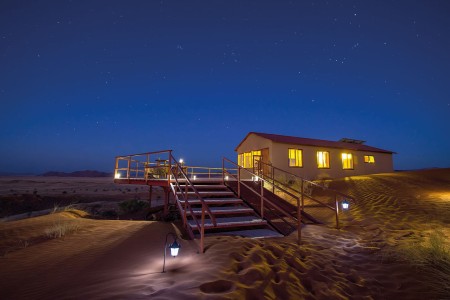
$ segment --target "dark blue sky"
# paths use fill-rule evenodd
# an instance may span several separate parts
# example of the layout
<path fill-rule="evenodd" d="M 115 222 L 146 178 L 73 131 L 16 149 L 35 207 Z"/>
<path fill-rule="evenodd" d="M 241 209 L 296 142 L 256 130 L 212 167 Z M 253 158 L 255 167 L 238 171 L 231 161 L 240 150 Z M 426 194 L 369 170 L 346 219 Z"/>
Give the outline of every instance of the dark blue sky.
<path fill-rule="evenodd" d="M 395 151 L 394 162 L 396 170 L 432 167 L 450 167 L 450 1 L 111 1 L 2 1 L 0 6 L 0 172 L 41 172 L 50 170 L 71 171 L 84 169 L 113 170 L 115 156 L 171 148 L 190 165 L 220 165 L 222 155 L 235 159 L 234 148 L 249 131 L 253 131 L 334 140 L 344 137 L 366 140 L 368 145 Z"/>

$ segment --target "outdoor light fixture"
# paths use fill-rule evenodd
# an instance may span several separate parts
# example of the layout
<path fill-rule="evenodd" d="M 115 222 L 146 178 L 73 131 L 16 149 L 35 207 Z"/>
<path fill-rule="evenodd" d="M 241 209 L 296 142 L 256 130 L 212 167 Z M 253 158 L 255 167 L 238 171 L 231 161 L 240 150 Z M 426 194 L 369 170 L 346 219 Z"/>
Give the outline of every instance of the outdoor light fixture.
<path fill-rule="evenodd" d="M 119 179 L 120 177 L 120 173 L 115 173 L 115 179 Z"/>
<path fill-rule="evenodd" d="M 171 256 L 176 257 L 178 254 L 179 250 L 181 247 L 180 245 L 177 241 L 177 237 L 174 232 L 169 232 L 166 236 L 164 247 L 164 255 L 163 268 L 162 273 L 165 273 L 165 263 L 167 248 L 169 248 L 171 253 Z M 172 244 L 168 245 L 168 243 L 167 243 L 169 235 L 171 235 L 172 236 L 174 240 Z"/>
<path fill-rule="evenodd" d="M 226 182 L 227 181 L 229 180 L 229 176 L 227 174 L 225 177 Z"/>
<path fill-rule="evenodd" d="M 255 182 L 259 181 L 259 176 L 252 176 L 253 181 Z"/>
<path fill-rule="evenodd" d="M 193 180 L 196 180 L 196 175 L 194 175 L 193 178 Z"/>
<path fill-rule="evenodd" d="M 349 208 L 349 203 L 345 198 L 342 202 L 342 206 L 343 210 L 348 210 Z"/>
<path fill-rule="evenodd" d="M 182 165 L 184 161 L 181 157 L 179 160 L 180 165 L 181 163 Z"/>

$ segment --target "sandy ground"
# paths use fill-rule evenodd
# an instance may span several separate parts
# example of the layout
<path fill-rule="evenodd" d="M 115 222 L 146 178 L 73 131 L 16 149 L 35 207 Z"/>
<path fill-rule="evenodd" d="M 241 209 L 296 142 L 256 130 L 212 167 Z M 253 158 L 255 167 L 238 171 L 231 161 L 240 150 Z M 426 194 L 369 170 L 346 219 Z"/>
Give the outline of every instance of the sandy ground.
<path fill-rule="evenodd" d="M 119 202 L 130 200 L 136 200 L 149 201 L 149 187 L 145 186 L 115 184 L 112 178 L 96 178 L 62 177 L 24 176 L 12 177 L 0 177 L 0 218 L 8 216 L 39 211 L 51 208 L 70 206 L 86 210 L 92 213 L 101 213 L 107 211 L 115 211 L 120 213 L 118 205 Z M 155 206 L 162 205 L 164 198 L 164 193 L 161 188 L 153 187 L 151 207 Z"/>
<path fill-rule="evenodd" d="M 348 211 L 341 214 L 342 226 L 340 230 L 327 226 L 307 225 L 302 228 L 302 242 L 299 247 L 295 241 L 296 233 L 284 238 L 259 240 L 236 237 L 210 237 L 206 239 L 206 252 L 198 255 L 196 242 L 180 237 L 181 249 L 178 258 L 168 257 L 166 263 L 167 273 L 162 273 L 164 239 L 167 233 L 173 231 L 182 236 L 177 223 L 89 219 L 81 212 L 65 212 L 17 221 L 0 223 L 0 246 L 4 250 L 0 262 L 0 290 L 4 299 L 235 299 L 450 299 L 450 295 L 439 294 L 434 290 L 429 274 L 401 257 L 402 246 L 418 242 L 437 230 L 450 241 L 450 169 L 439 170 L 410 172 L 354 177 L 333 181 L 330 186 L 353 195 L 357 199 Z M 47 237 L 50 228 L 66 228 L 67 234 L 60 238 Z"/>

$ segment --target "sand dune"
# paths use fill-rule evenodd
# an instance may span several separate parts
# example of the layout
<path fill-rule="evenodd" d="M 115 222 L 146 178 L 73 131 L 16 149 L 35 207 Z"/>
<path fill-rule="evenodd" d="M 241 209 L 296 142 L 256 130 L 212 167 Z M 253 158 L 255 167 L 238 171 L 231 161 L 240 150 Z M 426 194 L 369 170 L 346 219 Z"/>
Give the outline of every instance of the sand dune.
<path fill-rule="evenodd" d="M 8 249 L 0 259 L 0 289 L 4 299 L 245 299 L 437 299 L 446 297 L 433 289 L 428 274 L 401 257 L 402 246 L 421 240 L 437 229 L 450 239 L 450 169 L 352 177 L 331 182 L 332 187 L 351 194 L 356 198 L 350 210 L 341 214 L 342 226 L 340 230 L 325 226 L 304 225 L 301 246 L 296 245 L 296 233 L 284 238 L 259 240 L 236 237 L 210 237 L 206 239 L 206 253 L 197 255 L 197 242 L 181 238 L 180 256 L 176 258 L 167 257 L 167 273 L 161 273 L 164 238 L 168 232 L 175 231 L 181 236 L 178 223 L 96 220 L 88 219 L 80 212 L 66 212 L 0 224 L 1 248 Z M 47 238 L 43 232 L 55 225 L 65 225 L 73 231 L 61 238 Z"/>

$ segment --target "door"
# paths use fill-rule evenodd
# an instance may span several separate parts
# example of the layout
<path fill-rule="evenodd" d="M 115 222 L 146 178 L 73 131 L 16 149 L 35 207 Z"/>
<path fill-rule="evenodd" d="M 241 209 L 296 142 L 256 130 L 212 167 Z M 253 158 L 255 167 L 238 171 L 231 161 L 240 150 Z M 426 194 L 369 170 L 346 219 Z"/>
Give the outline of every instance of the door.
<path fill-rule="evenodd" d="M 262 171 L 263 175 L 271 177 L 271 173 L 269 152 L 269 148 L 263 148 L 265 149 L 261 149 L 261 151 Z"/>

